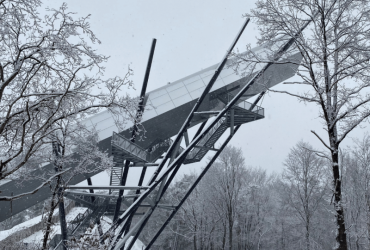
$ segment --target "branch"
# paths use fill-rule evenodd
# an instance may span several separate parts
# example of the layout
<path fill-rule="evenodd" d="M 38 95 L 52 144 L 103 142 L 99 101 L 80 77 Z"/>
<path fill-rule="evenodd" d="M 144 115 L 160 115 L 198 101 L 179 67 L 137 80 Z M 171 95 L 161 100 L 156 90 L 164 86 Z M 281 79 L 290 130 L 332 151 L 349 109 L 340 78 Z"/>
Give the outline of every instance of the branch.
<path fill-rule="evenodd" d="M 364 115 L 355 122 L 350 127 L 341 137 L 341 138 L 337 140 L 337 144 L 339 145 L 352 130 L 356 127 L 364 120 L 370 116 L 370 112 L 368 112 L 368 113 Z"/>
<path fill-rule="evenodd" d="M 330 128 L 333 128 L 338 122 L 344 118 L 349 114 L 354 111 L 358 108 L 367 103 L 370 102 L 370 98 L 368 99 L 363 100 L 365 101 L 360 102 L 357 104 L 352 108 L 343 113 L 342 115 L 335 119 L 335 120 L 332 124 Z M 344 102 L 344 104 L 346 103 L 348 102 Z"/>
<path fill-rule="evenodd" d="M 312 98 L 305 97 L 300 95 L 298 95 L 285 91 L 280 91 L 269 89 L 269 91 L 277 93 L 281 93 L 290 95 L 294 97 L 296 97 L 305 101 L 318 103 L 319 104 L 321 103 L 320 100 Z"/>
<path fill-rule="evenodd" d="M 32 191 L 26 193 L 20 194 L 16 196 L 6 196 L 0 197 L 0 201 L 10 201 L 21 198 L 22 197 L 27 195 L 31 195 L 34 194 L 43 187 L 53 181 L 54 178 L 59 176 L 70 170 L 70 168 L 68 168 L 61 172 L 59 172 L 55 174 L 48 179 L 43 183 Z"/>
<path fill-rule="evenodd" d="M 312 133 L 323 143 L 325 147 L 329 149 L 331 152 L 332 150 L 322 139 L 319 135 L 317 135 L 315 131 L 311 130 Z"/>
<path fill-rule="evenodd" d="M 4 75 L 3 68 L 0 62 L 0 79 L 3 83 L 4 81 Z"/>
<path fill-rule="evenodd" d="M 326 155 L 324 154 L 326 153 L 316 150 L 306 147 L 303 147 L 304 149 L 311 152 L 320 157 L 325 158 L 329 160 L 332 160 Z"/>

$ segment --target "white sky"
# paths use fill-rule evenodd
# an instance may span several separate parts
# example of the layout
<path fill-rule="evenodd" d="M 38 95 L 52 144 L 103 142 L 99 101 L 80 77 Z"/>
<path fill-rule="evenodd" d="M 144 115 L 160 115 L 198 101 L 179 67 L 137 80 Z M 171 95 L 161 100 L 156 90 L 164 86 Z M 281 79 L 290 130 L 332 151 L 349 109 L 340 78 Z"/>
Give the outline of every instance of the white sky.
<path fill-rule="evenodd" d="M 103 43 L 96 47 L 100 53 L 111 56 L 107 66 L 105 77 L 112 77 L 116 75 L 124 76 L 128 63 L 135 72 L 133 78 L 137 91 L 131 92 L 134 97 L 139 93 L 143 79 L 152 38 L 157 38 L 157 43 L 147 91 L 150 91 L 219 62 L 222 58 L 245 20 L 241 16 L 254 6 L 254 0 L 234 0 L 230 1 L 220 0 L 190 0 L 184 1 L 162 0 L 152 1 L 136 0 L 128 1 L 108 0 L 104 1 L 90 0 L 65 0 L 71 12 L 77 12 L 79 17 L 91 14 L 90 20 L 92 29 Z M 314 130 L 327 139 L 318 115 L 318 107 L 313 105 L 306 106 L 290 96 L 270 93 L 264 100 L 262 105 L 265 109 L 265 119 L 249 124 L 243 125 L 231 142 L 234 146 L 242 147 L 247 165 L 261 167 L 271 172 L 280 172 L 282 168 L 282 163 L 293 146 L 300 140 L 307 141 L 317 148 L 322 150 L 322 145 L 309 130 Z M 237 46 L 242 52 L 247 43 L 255 44 L 257 33 L 255 24 L 249 24 L 246 29 Z M 63 1 L 57 0 L 47 0 L 44 6 L 55 7 L 60 6 Z M 295 86 L 279 84 L 276 89 L 292 90 Z M 358 129 L 349 135 L 360 137 L 366 129 Z M 344 145 L 352 142 L 349 137 Z"/>

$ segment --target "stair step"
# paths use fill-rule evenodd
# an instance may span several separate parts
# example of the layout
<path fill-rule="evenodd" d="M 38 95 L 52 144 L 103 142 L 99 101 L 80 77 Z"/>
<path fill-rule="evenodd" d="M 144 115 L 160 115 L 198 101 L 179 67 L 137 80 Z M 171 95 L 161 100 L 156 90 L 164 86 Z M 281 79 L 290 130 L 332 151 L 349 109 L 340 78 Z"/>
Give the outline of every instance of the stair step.
<path fill-rule="evenodd" d="M 199 161 L 207 154 L 208 150 L 201 147 L 213 148 L 215 143 L 217 142 L 217 141 L 227 129 L 228 127 L 226 118 L 222 119 L 218 124 L 214 125 L 217 126 L 206 135 L 204 137 L 196 146 L 200 146 L 200 148 L 194 148 L 188 155 L 183 164 L 187 164 Z M 213 134 L 208 134 L 211 133 Z"/>

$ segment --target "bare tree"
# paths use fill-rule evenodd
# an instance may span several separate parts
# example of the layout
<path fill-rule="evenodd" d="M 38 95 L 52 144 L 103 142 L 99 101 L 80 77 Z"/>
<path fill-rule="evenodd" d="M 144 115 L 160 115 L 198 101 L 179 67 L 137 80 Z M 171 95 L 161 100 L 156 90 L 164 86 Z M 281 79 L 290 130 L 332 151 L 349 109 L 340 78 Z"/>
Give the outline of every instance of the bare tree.
<path fill-rule="evenodd" d="M 237 225 L 236 232 L 238 236 L 238 249 L 269 249 L 269 245 L 272 237 L 269 235 L 274 225 L 273 221 L 271 219 L 276 209 L 276 195 L 274 191 L 275 189 L 275 182 L 276 176 L 269 174 L 264 170 L 260 168 L 247 167 L 246 176 L 244 179 L 239 205 L 236 207 L 237 211 Z"/>
<path fill-rule="evenodd" d="M 111 157 L 105 152 L 101 152 L 97 144 L 99 139 L 96 133 L 87 129 L 83 126 L 67 120 L 66 119 L 53 124 L 54 129 L 58 127 L 58 133 L 54 134 L 50 140 L 52 140 L 54 145 L 53 152 L 49 157 L 48 162 L 53 162 L 55 170 L 59 174 L 52 183 L 49 184 L 51 191 L 51 199 L 50 204 L 46 210 L 46 216 L 43 243 L 43 249 L 47 249 L 47 245 L 52 227 L 52 219 L 54 212 L 59 204 L 59 214 L 62 213 L 61 209 L 64 209 L 64 201 L 63 194 L 65 190 L 65 186 L 69 184 L 70 180 L 76 175 L 80 174 L 87 175 L 105 170 L 109 170 L 113 164 Z M 44 172 L 44 179 L 54 175 L 56 172 Z M 60 222 L 60 225 L 67 226 L 62 215 Z M 67 232 L 62 231 L 62 234 Z M 42 178 L 40 175 L 38 178 Z M 75 156 L 76 153 L 78 157 Z"/>
<path fill-rule="evenodd" d="M 367 133 L 361 140 L 355 139 L 354 141 L 354 145 L 343 153 L 341 158 L 343 163 L 342 167 L 345 174 L 343 178 L 343 184 L 345 188 L 344 199 L 345 197 L 346 209 L 346 214 L 347 224 L 351 226 L 348 229 L 348 234 L 349 246 L 354 249 L 369 249 L 370 239 L 370 197 L 369 195 L 370 189 L 370 137 Z"/>
<path fill-rule="evenodd" d="M 324 129 L 327 135 L 326 140 L 313 130 L 312 132 L 329 152 L 328 157 L 331 161 L 334 198 L 333 202 L 337 224 L 336 249 L 347 249 L 346 227 L 342 199 L 342 190 L 341 175 L 339 163 L 339 149 L 340 145 L 350 132 L 370 116 L 370 96 L 368 90 L 370 85 L 369 76 L 370 43 L 368 38 L 370 34 L 370 1 L 354 0 L 323 0 L 319 1 L 303 0 L 298 1 L 282 0 L 261 0 L 256 3 L 257 7 L 253 9 L 250 16 L 257 22 L 260 32 L 259 43 L 268 43 L 272 53 L 263 59 L 259 58 L 251 52 L 246 57 L 240 58 L 238 62 L 247 62 L 248 67 L 257 63 L 264 63 L 273 61 L 272 57 L 279 47 L 290 39 L 293 39 L 293 45 L 282 60 L 274 63 L 298 63 L 289 60 L 289 56 L 299 50 L 303 58 L 297 73 L 301 81 L 291 83 L 302 86 L 302 92 L 282 91 L 274 91 L 288 94 L 297 98 L 302 101 L 318 105 L 320 109 L 319 115 L 324 123 Z M 310 21 L 309 27 L 301 33 L 301 28 Z"/>
<path fill-rule="evenodd" d="M 301 141 L 293 148 L 291 150 L 284 164 L 285 167 L 282 176 L 283 189 L 286 202 L 294 211 L 299 220 L 303 222 L 305 230 L 305 249 L 309 250 L 313 248 L 310 245 L 311 240 L 312 222 L 316 212 L 324 202 L 323 196 L 326 194 L 326 185 L 324 173 L 325 167 L 325 161 L 315 153 L 309 144 Z"/>
<path fill-rule="evenodd" d="M 233 250 L 234 231 L 236 219 L 237 206 L 240 204 L 240 199 L 243 183 L 246 176 L 246 170 L 243 155 L 241 149 L 230 146 L 224 148 L 217 161 L 209 172 L 207 177 L 213 178 L 208 183 L 214 191 L 211 195 L 211 200 L 219 202 L 215 206 L 219 206 L 226 219 L 224 224 L 227 225 L 227 229 L 228 241 L 228 249 Z"/>
<path fill-rule="evenodd" d="M 74 13 L 68 12 L 65 3 L 58 9 L 47 9 L 48 14 L 43 17 L 36 10 L 42 3 L 38 0 L 1 0 L 0 5 L 0 154 L 0 179 L 18 179 L 31 166 L 43 163 L 45 154 L 49 155 L 51 151 L 52 138 L 55 134 L 62 133 L 60 126 L 53 126 L 58 123 L 72 123 L 77 126 L 76 122 L 97 112 L 102 108 L 107 108 L 115 115 L 127 113 L 135 106 L 129 97 L 122 94 L 123 86 L 132 84 L 128 77 L 132 74 L 130 68 L 123 78 L 117 77 L 105 80 L 101 78 L 104 71 L 103 63 L 107 61 L 108 57 L 96 53 L 92 46 L 96 43 L 100 43 L 91 29 L 87 17 L 74 19 Z M 50 182 L 57 176 L 64 173 L 60 171 L 44 181 L 40 187 L 27 193 L 31 194 Z M 24 194 L 13 197 L 1 197 L 0 200 L 8 200 L 20 197 Z"/>

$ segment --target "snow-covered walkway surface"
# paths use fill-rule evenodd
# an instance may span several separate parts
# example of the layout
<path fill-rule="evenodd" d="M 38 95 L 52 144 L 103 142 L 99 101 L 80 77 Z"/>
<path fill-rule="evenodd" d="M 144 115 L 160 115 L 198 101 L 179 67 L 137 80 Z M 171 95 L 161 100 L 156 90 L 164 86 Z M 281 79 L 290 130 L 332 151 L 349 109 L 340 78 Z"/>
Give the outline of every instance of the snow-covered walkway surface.
<path fill-rule="evenodd" d="M 42 217 L 41 215 L 20 224 L 8 230 L 0 231 L 0 242 L 6 238 L 12 234 L 33 226 L 41 222 Z M 40 244 L 43 238 L 43 234 L 42 229 L 23 239 L 24 243 L 36 244 Z M 79 213 L 83 213 L 88 209 L 84 207 L 73 207 L 66 217 L 67 223 L 71 222 Z M 110 218 L 103 216 L 101 220 L 102 227 L 104 233 L 109 229 L 112 222 Z M 52 226 L 50 238 L 53 238 L 55 234 L 60 234 L 60 225 L 61 224 L 57 223 Z M 145 248 L 145 245 L 139 240 L 137 240 L 131 250 L 141 250 Z M 96 225 L 92 230 L 97 232 Z M 131 236 L 127 242 L 128 243 L 131 241 Z M 54 214 L 58 214 L 57 208 Z"/>
<path fill-rule="evenodd" d="M 83 213 L 88 209 L 84 207 L 73 207 L 70 211 L 66 216 L 67 223 L 71 221 L 80 213 Z M 36 243 L 40 242 L 43 238 L 43 233 L 41 229 L 23 240 L 24 243 Z M 52 226 L 50 237 L 53 238 L 55 234 L 60 234 L 60 225 L 61 224 L 57 223 Z"/>
<path fill-rule="evenodd" d="M 112 223 L 112 221 L 110 218 L 103 216 L 101 220 L 102 229 L 104 233 L 108 231 Z M 141 250 L 145 249 L 145 246 L 138 238 L 135 243 L 131 249 L 132 250 Z M 98 235 L 98 230 L 96 224 L 95 226 L 92 230 L 92 231 L 94 235 Z M 126 250 L 128 246 L 132 239 L 132 237 L 131 236 L 128 240 L 126 246 L 125 244 L 125 248 Z"/>
<path fill-rule="evenodd" d="M 0 231 L 0 241 L 4 240 L 6 238 L 10 235 L 16 232 L 23 230 L 39 223 L 40 221 L 41 223 L 42 215 L 35 217 L 20 224 L 19 224 L 8 230 L 6 230 Z"/>
<path fill-rule="evenodd" d="M 12 234 L 31 227 L 41 222 L 42 218 L 42 214 L 38 216 L 33 218 L 17 225 L 12 228 L 8 230 L 6 230 L 0 231 L 0 241 L 4 240 L 5 239 Z M 88 208 L 80 207 L 73 207 L 66 217 L 67 221 L 68 222 L 72 220 L 80 213 L 84 213 L 87 209 Z M 54 212 L 54 216 L 58 215 L 59 210 L 57 208 Z M 58 229 L 61 227 L 57 227 Z"/>

